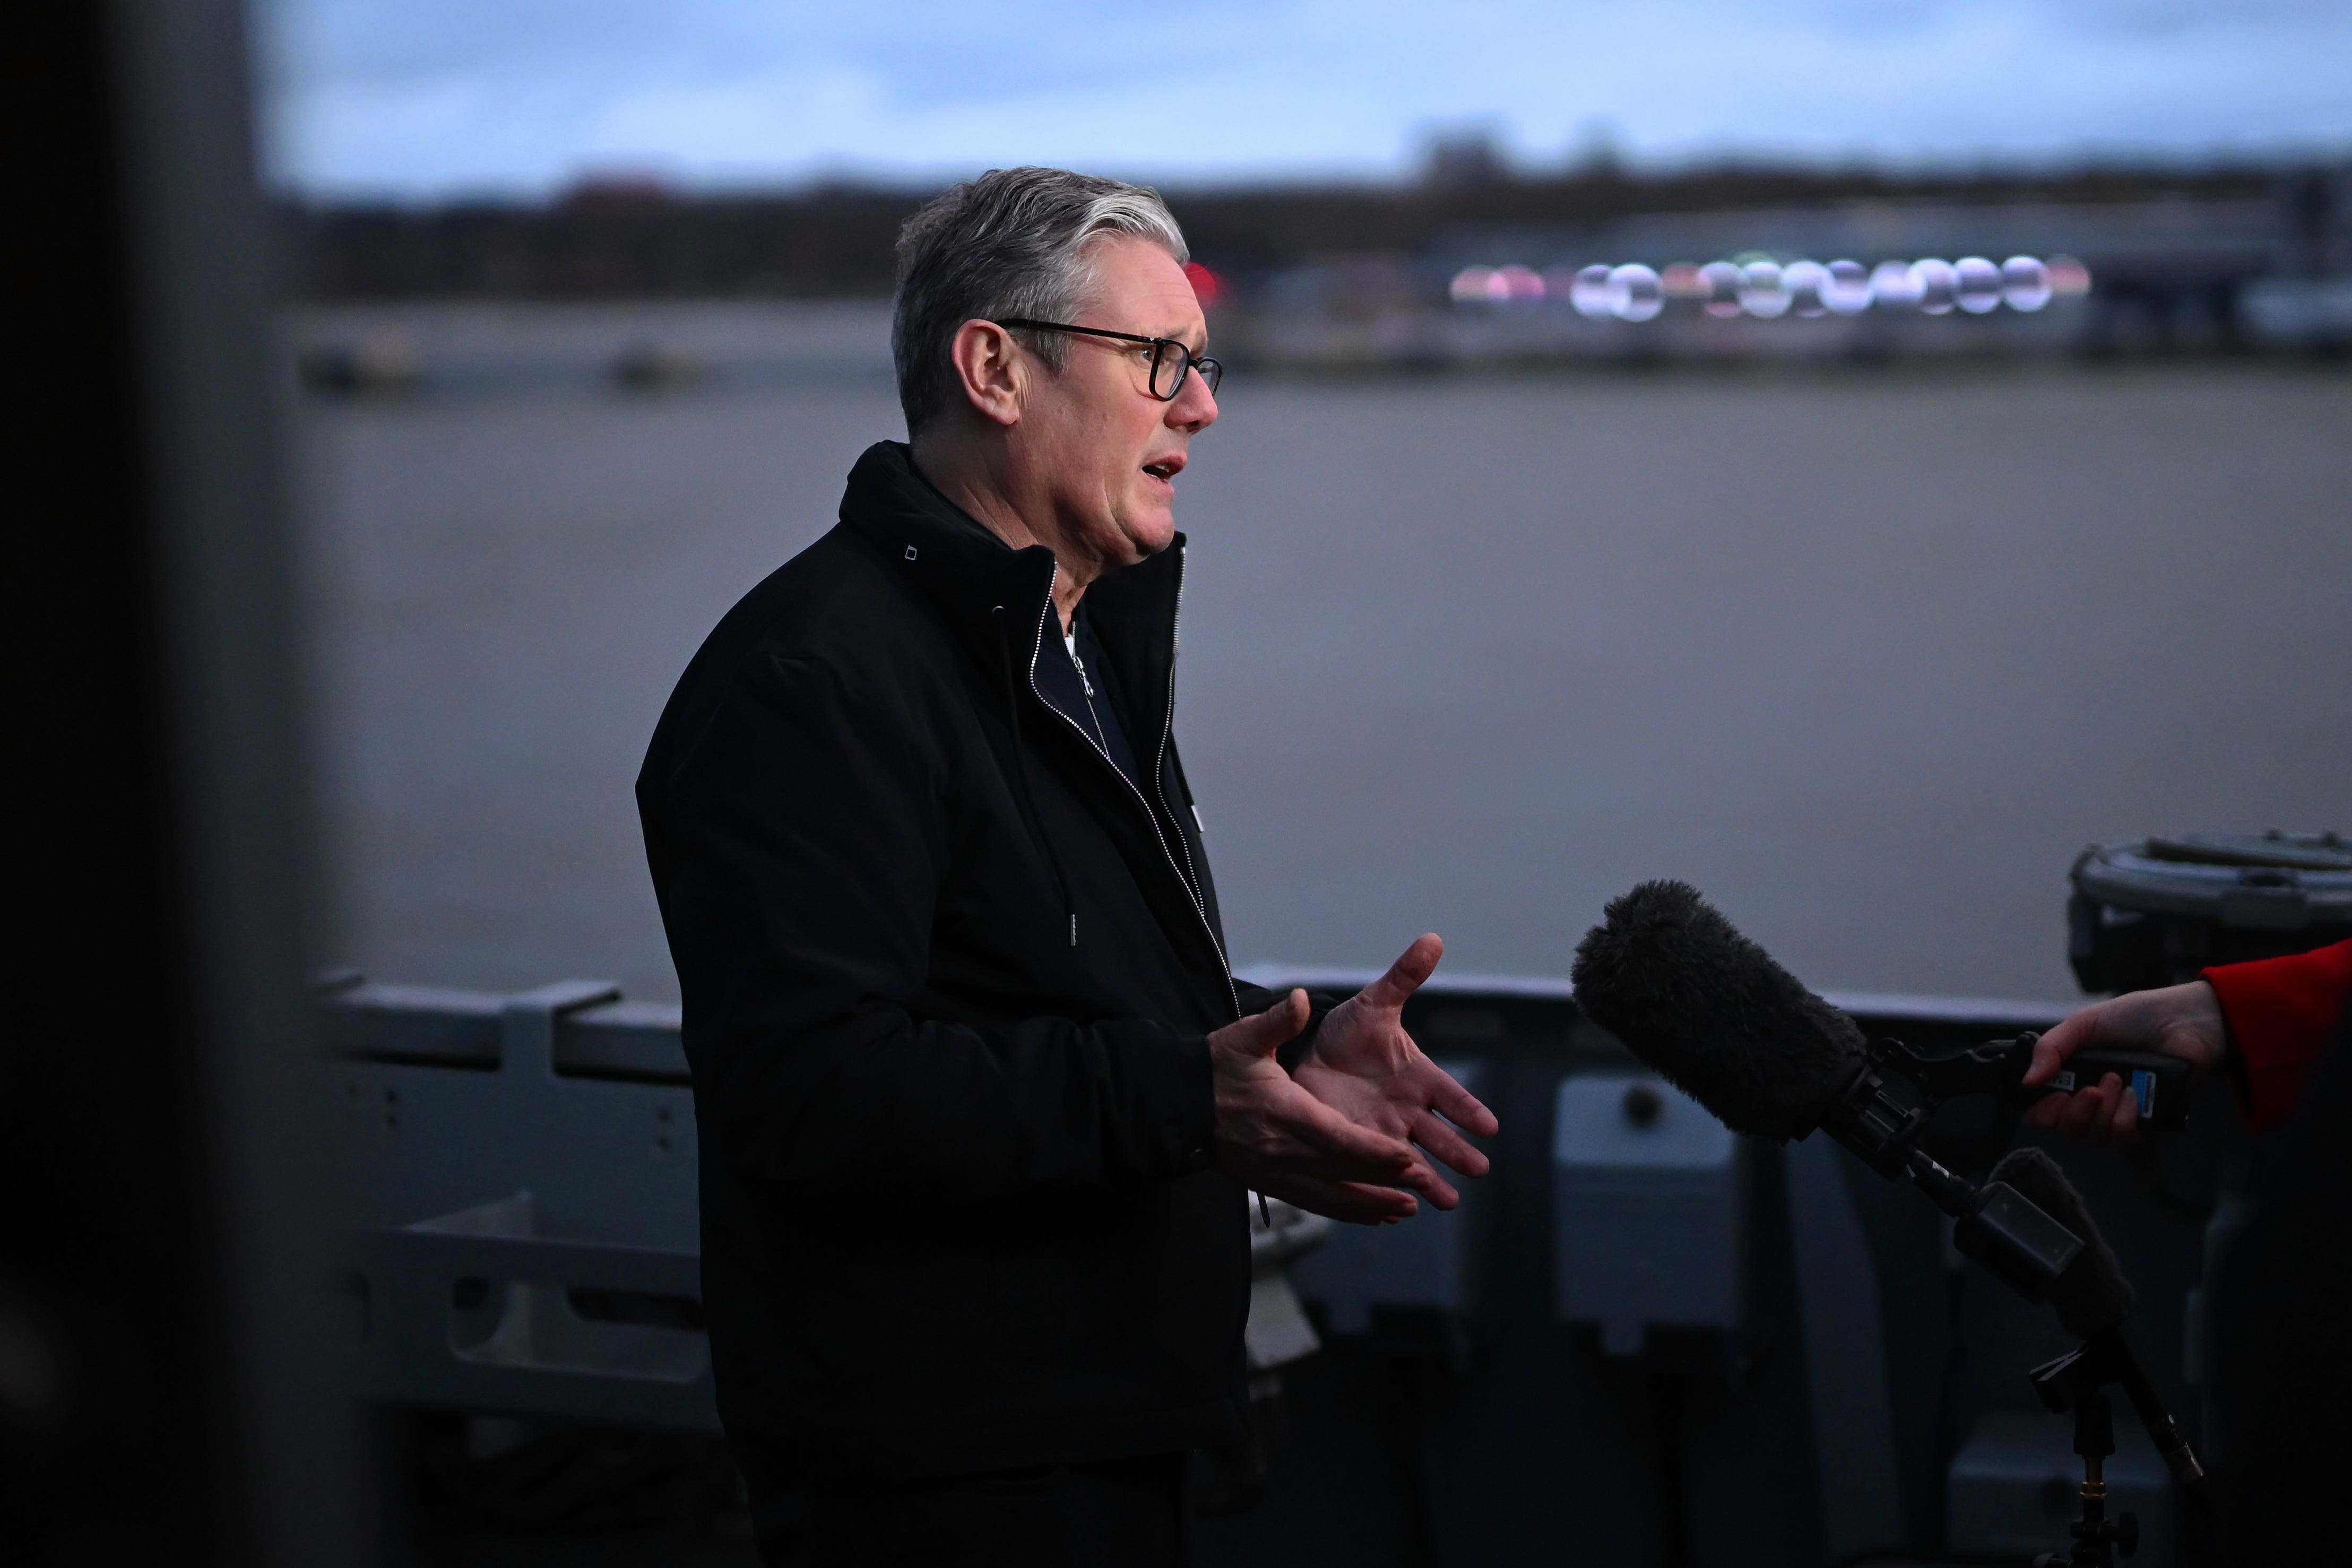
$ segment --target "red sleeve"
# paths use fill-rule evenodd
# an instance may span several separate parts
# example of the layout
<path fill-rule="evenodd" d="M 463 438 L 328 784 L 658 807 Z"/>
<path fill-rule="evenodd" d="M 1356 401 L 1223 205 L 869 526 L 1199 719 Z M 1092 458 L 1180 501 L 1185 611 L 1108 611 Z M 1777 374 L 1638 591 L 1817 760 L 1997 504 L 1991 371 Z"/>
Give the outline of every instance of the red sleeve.
<path fill-rule="evenodd" d="M 2242 1071 L 2233 1073 L 2242 1113 L 2256 1131 L 2266 1131 L 2285 1117 L 2299 1092 L 2307 1069 L 2352 994 L 2352 939 L 2303 954 L 2210 967 L 2201 976 L 2214 988 L 2228 1022 Z"/>

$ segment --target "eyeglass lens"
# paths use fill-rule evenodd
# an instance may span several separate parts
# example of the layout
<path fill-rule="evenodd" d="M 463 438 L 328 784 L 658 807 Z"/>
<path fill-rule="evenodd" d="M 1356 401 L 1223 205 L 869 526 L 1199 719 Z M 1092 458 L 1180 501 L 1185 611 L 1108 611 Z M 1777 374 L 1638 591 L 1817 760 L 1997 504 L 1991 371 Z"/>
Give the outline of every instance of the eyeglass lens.
<path fill-rule="evenodd" d="M 1151 394 L 1162 401 L 1172 401 L 1181 389 L 1187 371 L 1196 371 L 1212 394 L 1215 392 L 1222 378 L 1222 363 L 1212 358 L 1194 358 L 1183 345 L 1171 340 L 1162 340 L 1155 342 L 1150 381 Z"/>

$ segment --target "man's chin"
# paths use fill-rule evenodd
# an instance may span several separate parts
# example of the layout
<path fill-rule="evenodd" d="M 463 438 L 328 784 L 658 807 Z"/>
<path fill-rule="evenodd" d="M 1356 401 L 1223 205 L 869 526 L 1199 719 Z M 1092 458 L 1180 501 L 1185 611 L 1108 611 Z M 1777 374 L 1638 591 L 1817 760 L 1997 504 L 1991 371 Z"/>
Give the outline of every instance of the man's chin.
<path fill-rule="evenodd" d="M 1132 558 L 1129 564 L 1134 564 L 1165 550 L 1172 542 L 1176 529 L 1171 509 L 1163 507 L 1155 514 L 1148 513 L 1140 517 L 1130 517 L 1125 520 L 1122 531 L 1129 544 Z"/>

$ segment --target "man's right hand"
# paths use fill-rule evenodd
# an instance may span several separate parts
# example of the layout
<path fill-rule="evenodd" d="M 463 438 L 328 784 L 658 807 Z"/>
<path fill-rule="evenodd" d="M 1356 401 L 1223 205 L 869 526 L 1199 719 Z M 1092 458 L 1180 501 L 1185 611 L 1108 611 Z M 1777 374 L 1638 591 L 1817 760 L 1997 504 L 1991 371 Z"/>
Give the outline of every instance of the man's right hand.
<path fill-rule="evenodd" d="M 1406 1187 L 1430 1178 L 1409 1143 L 1358 1126 L 1298 1085 L 1275 1058 L 1276 1049 L 1304 1030 L 1310 1013 L 1305 991 L 1294 990 L 1271 1009 L 1223 1027 L 1209 1036 L 1215 1098 L 1214 1158 L 1219 1169 L 1245 1187 L 1335 1218 L 1367 1223 L 1406 1218 L 1417 1211 L 1417 1200 Z"/>

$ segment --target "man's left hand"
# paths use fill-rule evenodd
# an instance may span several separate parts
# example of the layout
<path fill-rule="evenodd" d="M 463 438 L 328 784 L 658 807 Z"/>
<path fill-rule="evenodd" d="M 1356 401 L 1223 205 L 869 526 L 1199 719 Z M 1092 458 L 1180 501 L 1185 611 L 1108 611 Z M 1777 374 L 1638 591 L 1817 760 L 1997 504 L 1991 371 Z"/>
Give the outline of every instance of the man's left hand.
<path fill-rule="evenodd" d="M 1489 1169 L 1488 1157 L 1462 1134 L 1494 1135 L 1499 1128 L 1494 1114 L 1423 1052 L 1401 1023 L 1404 1001 L 1432 975 L 1443 953 L 1443 941 L 1427 933 L 1412 943 L 1384 975 L 1328 1016 L 1294 1078 L 1315 1097 L 1357 1124 L 1405 1140 L 1415 1147 L 1418 1166 L 1406 1184 L 1446 1210 L 1458 1203 L 1458 1192 L 1435 1173 L 1430 1155 L 1465 1176 L 1482 1177 Z"/>

